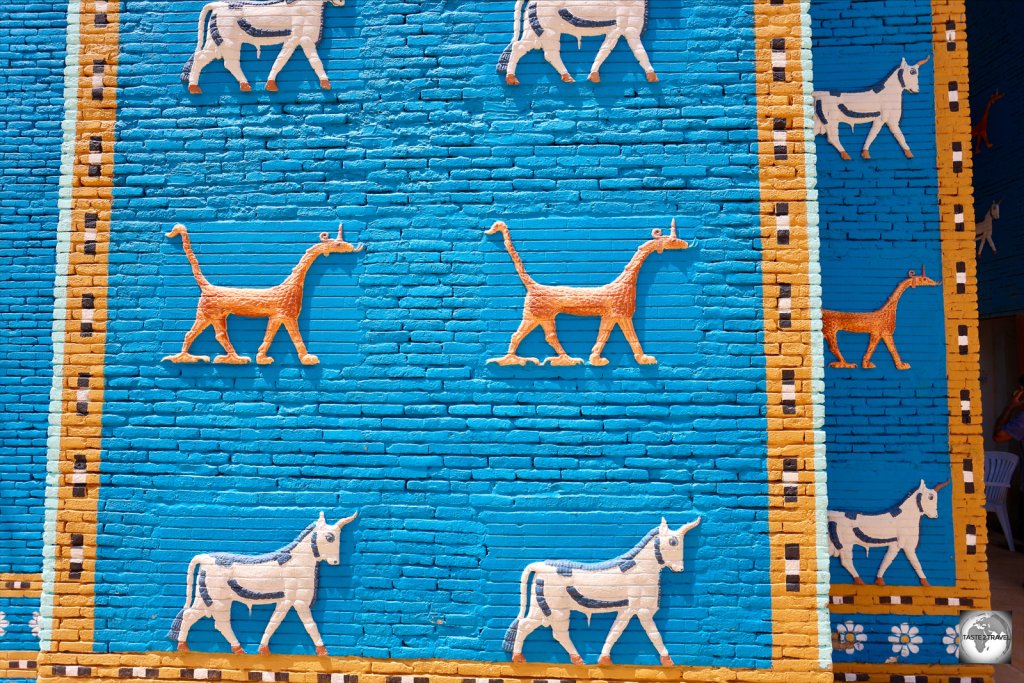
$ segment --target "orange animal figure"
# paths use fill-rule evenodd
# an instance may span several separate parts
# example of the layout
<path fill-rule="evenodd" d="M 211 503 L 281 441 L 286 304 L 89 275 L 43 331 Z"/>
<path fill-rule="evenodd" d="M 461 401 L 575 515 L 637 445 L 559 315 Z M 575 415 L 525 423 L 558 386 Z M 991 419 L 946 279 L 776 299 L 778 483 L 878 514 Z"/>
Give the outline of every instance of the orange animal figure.
<path fill-rule="evenodd" d="M 990 110 L 995 102 L 1003 98 L 1005 95 L 996 90 L 990 97 L 979 122 L 973 126 L 971 134 L 975 143 L 974 148 L 976 152 L 980 152 L 982 147 L 982 143 L 989 148 L 993 146 L 988 137 L 988 127 Z"/>
<path fill-rule="evenodd" d="M 167 356 L 162 360 L 177 363 L 209 362 L 209 356 L 199 356 L 189 353 L 190 344 L 211 324 L 215 330 L 217 340 L 227 353 L 214 358 L 214 363 L 247 364 L 251 359 L 237 354 L 228 337 L 227 318 L 231 315 L 246 317 L 268 317 L 268 325 L 264 339 L 257 352 L 257 363 L 263 365 L 275 362 L 267 352 L 280 326 L 284 325 L 296 348 L 302 365 L 316 365 L 319 359 L 308 352 L 300 334 L 297 321 L 302 305 L 304 281 L 309 269 L 318 257 L 336 253 L 362 252 L 363 246 L 354 246 L 343 239 L 343 227 L 339 226 L 337 238 L 332 239 L 326 232 L 321 234 L 319 243 L 309 248 L 283 283 L 269 289 L 248 289 L 214 286 L 207 281 L 192 250 L 185 225 L 177 224 L 165 237 L 181 236 L 183 249 L 190 263 L 194 277 L 201 290 L 195 323 L 186 335 L 182 349 L 178 354 Z"/>
<path fill-rule="evenodd" d="M 507 225 L 499 220 L 485 234 L 502 233 L 505 247 L 526 290 L 522 322 L 512 337 L 507 355 L 487 361 L 504 366 L 511 365 L 525 366 L 527 362 L 539 365 L 570 366 L 583 363 L 582 359 L 569 356 L 559 342 L 556 331 L 556 316 L 563 314 L 579 316 L 599 316 L 601 320 L 597 339 L 589 358 L 590 365 L 605 366 L 609 361 L 601 355 L 615 325 L 621 328 L 632 349 L 634 357 L 639 364 L 648 365 L 658 362 L 653 356 L 645 354 L 635 332 L 632 319 L 636 309 L 636 286 L 641 267 L 651 254 L 665 251 L 686 249 L 690 245 L 677 237 L 675 220 L 673 221 L 670 236 L 664 236 L 659 228 L 653 231 L 651 240 L 641 245 L 620 276 L 610 283 L 601 287 L 593 288 L 542 285 L 534 281 L 527 272 L 515 248 Z M 517 349 L 525 337 L 539 325 L 543 330 L 546 340 L 558 355 L 541 362 L 537 359 L 517 356 Z"/>
<path fill-rule="evenodd" d="M 842 355 L 837 342 L 837 333 L 841 331 L 855 333 L 865 333 L 870 335 L 868 346 L 862 361 L 862 368 L 871 369 L 876 366 L 870 361 L 879 341 L 884 341 L 892 356 L 897 369 L 902 370 L 910 369 L 910 365 L 902 361 L 898 353 L 893 337 L 896 325 L 898 302 L 907 289 L 922 286 L 936 286 L 940 284 L 927 276 L 922 266 L 922 274 L 917 276 L 913 270 L 908 272 L 908 277 L 899 284 L 881 308 L 871 312 L 842 312 L 822 309 L 823 334 L 831 351 L 839 361 L 829 363 L 832 368 L 855 368 L 855 364 L 848 363 Z"/>

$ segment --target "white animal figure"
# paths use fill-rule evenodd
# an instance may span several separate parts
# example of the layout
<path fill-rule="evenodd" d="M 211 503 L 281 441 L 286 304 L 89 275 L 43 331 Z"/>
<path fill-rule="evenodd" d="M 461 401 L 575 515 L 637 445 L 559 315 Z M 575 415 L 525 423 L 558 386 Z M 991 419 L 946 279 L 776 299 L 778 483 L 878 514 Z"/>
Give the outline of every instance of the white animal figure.
<path fill-rule="evenodd" d="M 975 240 L 978 242 L 978 248 L 977 255 L 980 256 L 986 243 L 989 245 L 994 254 L 997 250 L 992 237 L 994 225 L 994 221 L 1000 219 L 1000 205 L 1002 200 L 993 202 L 984 219 L 976 222 Z"/>
<path fill-rule="evenodd" d="M 877 573 L 875 585 L 884 586 L 883 575 L 901 549 L 917 574 L 923 587 L 929 585 L 916 554 L 920 536 L 920 520 L 922 516 L 933 519 L 937 518 L 937 492 L 950 483 L 944 482 L 930 490 L 922 479 L 918 488 L 909 492 L 903 500 L 885 512 L 874 514 L 838 511 L 828 511 L 829 552 L 831 556 L 839 558 L 842 565 L 852 576 L 855 584 L 863 585 L 863 580 L 859 576 L 853 563 L 854 545 L 866 548 L 883 547 L 887 549 Z"/>
<path fill-rule="evenodd" d="M 319 79 L 321 88 L 329 90 L 331 85 L 315 47 L 323 36 L 325 2 L 341 7 L 346 0 L 269 0 L 264 2 L 251 0 L 228 0 L 209 3 L 203 7 L 198 22 L 198 37 L 196 50 L 182 70 L 182 81 L 187 83 L 190 94 L 201 94 L 199 80 L 202 70 L 214 59 L 223 59 L 227 69 L 238 81 L 242 92 L 250 92 L 252 88 L 240 66 L 240 51 L 244 44 L 255 45 L 258 56 L 262 46 L 281 45 L 281 50 L 271 69 L 266 86 L 267 91 L 277 91 L 276 77 L 298 46 L 302 49 Z"/>
<path fill-rule="evenodd" d="M 519 85 L 515 70 L 521 58 L 531 50 L 542 49 L 546 60 L 558 71 L 563 82 L 574 83 L 560 56 L 560 39 L 563 32 L 575 36 L 581 44 L 583 36 L 606 35 L 591 69 L 589 81 L 600 83 L 599 69 L 620 39 L 624 37 L 650 82 L 657 82 L 658 78 L 651 64 L 641 39 L 648 21 L 648 0 L 528 0 L 524 21 L 523 5 L 527 0 L 517 0 L 515 6 L 513 39 L 500 58 L 498 72 L 506 75 L 507 85 Z"/>
<path fill-rule="evenodd" d="M 259 604 L 272 604 L 276 606 L 260 642 L 259 654 L 270 654 L 268 642 L 290 609 L 294 608 L 315 645 L 317 654 L 324 657 L 328 654 L 310 610 L 316 596 L 320 561 L 337 566 L 340 561 L 340 536 L 342 528 L 356 519 L 358 512 L 331 525 L 326 523 L 322 511 L 318 520 L 309 526 L 290 544 L 274 552 L 256 556 L 226 553 L 199 554 L 189 563 L 185 605 L 175 618 L 168 636 L 176 644 L 179 652 L 189 652 L 186 642 L 190 628 L 202 617 L 213 617 L 216 629 L 227 639 L 234 654 L 245 654 L 231 627 L 230 615 L 232 602 L 240 602 L 250 607 Z M 197 569 L 196 590 L 193 594 L 194 575 Z"/>
<path fill-rule="evenodd" d="M 866 90 L 854 92 L 826 91 L 815 91 L 813 95 L 814 101 L 815 135 L 825 134 L 829 143 L 837 149 L 843 159 L 849 160 L 850 156 L 842 146 L 839 136 L 839 124 L 846 123 L 853 127 L 859 124 L 871 123 L 871 127 L 860 155 L 865 159 L 870 159 L 869 149 L 883 125 L 887 126 L 908 158 L 914 157 L 899 126 L 902 115 L 902 96 L 904 91 L 919 93 L 919 69 L 929 60 L 930 56 L 909 66 L 905 59 L 878 84 Z"/>
<path fill-rule="evenodd" d="M 529 564 L 523 571 L 520 585 L 521 603 L 519 614 L 505 634 L 503 648 L 512 654 L 512 662 L 525 662 L 522 651 L 525 638 L 539 626 L 551 626 L 555 638 L 569 654 L 574 664 L 584 663 L 570 638 L 569 629 L 571 611 L 583 612 L 589 618 L 594 613 L 617 612 L 616 617 L 602 649 L 598 664 L 610 666 L 612 648 L 632 618 L 637 617 L 660 656 L 662 665 L 669 666 L 673 664 L 655 623 L 654 616 L 659 609 L 660 573 L 665 566 L 676 572 L 683 571 L 683 543 L 685 534 L 700 523 L 699 519 L 673 531 L 663 518 L 660 526 L 650 531 L 633 549 L 617 558 L 600 563 L 590 564 L 561 560 L 551 560 Z M 534 576 L 531 589 L 530 575 Z"/>

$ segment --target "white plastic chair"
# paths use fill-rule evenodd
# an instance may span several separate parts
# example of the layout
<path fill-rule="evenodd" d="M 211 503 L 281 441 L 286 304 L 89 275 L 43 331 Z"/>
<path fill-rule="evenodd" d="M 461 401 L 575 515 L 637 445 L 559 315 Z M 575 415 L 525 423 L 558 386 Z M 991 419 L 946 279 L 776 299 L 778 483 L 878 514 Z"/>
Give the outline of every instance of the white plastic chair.
<path fill-rule="evenodd" d="M 1015 546 L 1007 508 L 1007 496 L 1011 480 L 1018 464 L 1019 457 L 1013 453 L 998 451 L 985 451 L 984 458 L 985 493 L 986 498 L 985 509 L 995 513 L 997 517 L 1011 552 L 1015 552 Z"/>

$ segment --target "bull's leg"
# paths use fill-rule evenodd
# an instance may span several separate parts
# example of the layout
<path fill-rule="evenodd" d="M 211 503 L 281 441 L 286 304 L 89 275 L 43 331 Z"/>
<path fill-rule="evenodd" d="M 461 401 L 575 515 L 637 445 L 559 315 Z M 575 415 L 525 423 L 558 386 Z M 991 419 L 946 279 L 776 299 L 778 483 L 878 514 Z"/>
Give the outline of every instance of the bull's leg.
<path fill-rule="evenodd" d="M 602 649 L 598 662 L 598 664 L 604 666 L 613 664 L 611 656 L 611 650 L 634 615 L 632 612 L 624 611 L 619 611 L 612 625 Z"/>
<path fill-rule="evenodd" d="M 283 601 L 277 604 L 261 639 L 258 652 L 262 655 L 267 655 L 271 654 L 269 643 L 271 638 L 286 615 L 293 605 Z"/>
<path fill-rule="evenodd" d="M 589 80 L 594 83 L 600 83 L 600 78 L 599 71 L 604 62 L 617 44 L 622 35 L 620 31 L 616 29 L 607 34 L 599 50 L 591 69 Z"/>
<path fill-rule="evenodd" d="M 526 637 L 542 624 L 542 620 L 533 616 L 533 607 L 527 616 L 519 620 L 512 652 L 512 662 L 519 663 L 526 661 L 522 654 L 522 650 L 524 643 Z"/>
<path fill-rule="evenodd" d="M 283 43 L 278 56 L 271 68 L 266 85 L 266 90 L 276 92 L 278 88 L 276 81 L 277 76 L 289 60 L 297 47 L 299 46 L 299 38 L 294 35 Z"/>
<path fill-rule="evenodd" d="M 595 345 L 592 350 L 589 360 L 590 364 L 596 366 L 603 366 L 607 365 L 609 361 L 601 355 L 606 344 L 614 327 L 615 323 L 613 319 L 606 317 L 601 317 L 600 326 L 597 339 Z"/>
<path fill-rule="evenodd" d="M 863 146 L 861 156 L 865 159 L 871 159 L 869 149 L 871 145 L 876 138 L 884 124 L 883 120 L 880 118 L 875 119 L 872 124 Z"/>
<path fill-rule="evenodd" d="M 331 90 L 331 85 L 321 60 L 318 54 L 314 40 L 310 36 L 305 36 L 299 41 L 306 57 L 320 81 L 321 88 L 327 90 Z"/>
<path fill-rule="evenodd" d="M 847 543 L 845 548 L 839 552 L 839 557 L 841 565 L 849 572 L 852 577 L 855 584 L 859 585 L 863 585 L 863 581 L 860 577 L 853 562 L 853 556 L 852 547 Z"/>
<path fill-rule="evenodd" d="M 188 84 L 188 89 L 191 94 L 201 94 L 202 90 L 198 84 L 202 70 L 212 61 L 217 57 L 217 49 L 215 44 L 211 42 L 204 46 L 202 50 L 197 50 L 193 57 L 193 61 L 189 75 Z"/>
<path fill-rule="evenodd" d="M 866 369 L 874 369 L 876 366 L 870 361 L 878 344 L 881 339 L 880 335 L 872 333 L 869 338 L 868 346 L 862 360 L 862 367 Z"/>
<path fill-rule="evenodd" d="M 899 126 L 899 121 L 888 121 L 887 125 L 907 158 L 913 158 L 913 155 Z"/>
<path fill-rule="evenodd" d="M 993 253 L 997 253 L 997 250 L 993 240 L 992 233 L 990 230 L 986 236 L 985 235 L 985 240 L 990 247 Z"/>
<path fill-rule="evenodd" d="M 646 76 L 648 82 L 657 82 L 658 78 L 650 61 L 640 36 L 640 29 L 636 27 L 630 27 L 625 30 L 624 35 L 634 55 L 645 72 Z"/>
<path fill-rule="evenodd" d="M 520 344 L 530 332 L 537 327 L 539 323 L 531 319 L 524 318 L 516 332 L 512 336 L 507 354 L 504 357 L 488 359 L 487 363 L 496 363 L 502 366 L 515 365 L 524 366 L 529 362 L 540 366 L 540 362 L 537 358 L 527 357 L 521 357 L 517 355 L 517 349 Z"/>
<path fill-rule="evenodd" d="M 234 654 L 245 654 L 244 650 L 240 644 L 232 629 L 230 619 L 230 602 L 227 606 L 214 612 L 213 616 L 215 623 L 215 627 L 229 643 Z"/>
<path fill-rule="evenodd" d="M 506 83 L 509 85 L 519 85 L 519 81 L 516 75 L 516 69 L 519 62 L 526 53 L 532 50 L 540 48 L 540 43 L 536 36 L 533 35 L 529 38 L 525 37 L 521 40 L 517 41 L 513 44 L 509 60 L 506 71 Z"/>
<path fill-rule="evenodd" d="M 560 74 L 562 82 L 571 83 L 575 82 L 565 66 L 560 56 L 560 34 L 547 29 L 544 34 L 540 39 L 540 43 L 546 59 L 556 70 Z"/>
<path fill-rule="evenodd" d="M 316 648 L 316 652 L 318 656 L 327 656 L 328 652 L 323 642 L 317 626 L 312 616 L 309 604 L 305 602 L 296 602 L 295 609 L 303 624 L 307 632 L 311 638 Z"/>
<path fill-rule="evenodd" d="M 889 545 L 878 570 L 875 582 L 876 585 L 881 586 L 885 585 L 883 577 L 885 572 L 894 560 L 900 549 L 896 542 Z"/>
<path fill-rule="evenodd" d="M 187 639 L 190 629 L 195 623 L 199 619 L 207 615 L 206 611 L 191 607 L 183 611 L 177 642 L 177 650 L 180 652 L 188 652 Z"/>
<path fill-rule="evenodd" d="M 918 576 L 922 586 L 928 586 L 930 585 L 926 578 L 916 553 L 916 548 L 906 547 L 903 550 L 908 560 Z"/>
<path fill-rule="evenodd" d="M 850 160 L 850 156 L 841 144 L 839 133 L 839 126 L 837 121 L 834 120 L 826 126 L 826 137 L 828 142 L 839 151 L 842 159 L 846 160 Z"/>
<path fill-rule="evenodd" d="M 234 76 L 239 83 L 241 92 L 250 92 L 252 88 L 245 75 L 241 67 L 240 59 L 241 43 L 225 40 L 221 46 L 221 54 L 223 55 L 225 66 L 230 73 Z"/>
<path fill-rule="evenodd" d="M 897 350 L 897 349 L 891 333 L 883 335 L 883 341 L 890 352 L 894 361 L 896 368 L 900 370 L 906 370 L 910 368 L 910 364 L 903 362 Z"/>
<path fill-rule="evenodd" d="M 637 613 L 641 624 L 660 656 L 662 666 L 673 666 L 674 664 L 663 642 L 662 638 L 654 620 L 654 614 L 649 610 L 642 610 Z"/>
<path fill-rule="evenodd" d="M 569 655 L 572 663 L 580 665 L 584 663 L 582 658 L 579 654 L 572 641 L 569 633 L 570 611 L 566 610 L 555 612 L 551 615 L 550 620 L 553 635 L 556 641 L 559 642 Z"/>
<path fill-rule="evenodd" d="M 620 318 L 618 323 L 630 345 L 637 363 L 643 365 L 652 365 L 657 363 L 656 358 L 645 354 L 640 343 L 631 318 Z"/>

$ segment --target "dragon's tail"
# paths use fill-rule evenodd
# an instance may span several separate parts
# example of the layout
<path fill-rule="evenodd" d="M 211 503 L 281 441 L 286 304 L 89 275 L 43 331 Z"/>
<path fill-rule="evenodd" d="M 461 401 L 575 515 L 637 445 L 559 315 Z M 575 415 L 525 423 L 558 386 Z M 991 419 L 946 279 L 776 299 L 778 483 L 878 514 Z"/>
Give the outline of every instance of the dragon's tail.
<path fill-rule="evenodd" d="M 169 233 L 165 234 L 167 238 L 172 238 L 179 235 L 181 236 L 183 249 L 187 258 L 190 263 L 195 280 L 201 289 L 210 287 L 210 283 L 206 279 L 202 273 L 198 262 L 192 249 L 187 229 L 183 224 L 176 224 Z"/>
<path fill-rule="evenodd" d="M 505 246 L 508 253 L 523 284 L 528 287 L 536 284 L 528 274 L 518 253 L 513 243 L 508 226 L 503 221 L 498 221 L 485 233 L 489 235 L 499 232 L 502 233 Z"/>

